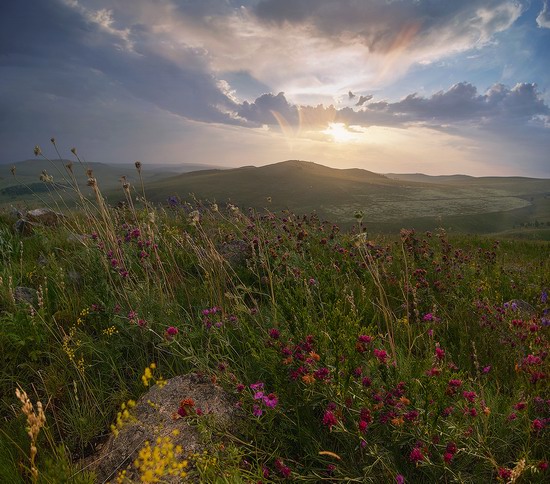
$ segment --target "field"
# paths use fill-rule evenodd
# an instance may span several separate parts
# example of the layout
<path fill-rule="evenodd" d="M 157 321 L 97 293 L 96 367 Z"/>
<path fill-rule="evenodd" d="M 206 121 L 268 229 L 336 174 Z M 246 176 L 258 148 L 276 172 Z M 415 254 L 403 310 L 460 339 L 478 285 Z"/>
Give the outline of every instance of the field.
<path fill-rule="evenodd" d="M 132 417 L 132 403 L 155 382 L 191 372 L 200 373 L 224 389 L 239 414 L 238 424 L 222 432 L 207 415 L 193 414 L 188 423 L 201 429 L 206 453 L 197 456 L 174 452 L 161 458 L 143 443 L 149 466 L 128 463 L 143 482 L 163 482 L 169 469 L 179 468 L 192 481 L 229 483 L 252 482 L 547 482 L 550 397 L 548 385 L 550 242 L 456 234 L 443 230 L 396 229 L 393 233 L 373 235 L 367 215 L 347 224 L 348 231 L 315 215 L 185 200 L 175 197 L 157 206 L 148 200 L 166 195 L 159 190 L 164 182 L 122 192 L 127 204 L 116 209 L 106 204 L 97 184 L 91 184 L 91 197 L 80 195 L 57 227 L 35 227 L 33 234 L 24 237 L 14 233 L 8 213 L 0 218 L 0 417 L 0 482 L 95 483 L 93 472 L 80 468 L 106 439 Z M 507 191 L 494 209 L 520 212 L 539 205 L 501 186 L 490 189 Z M 345 188 L 357 182 L 357 173 L 343 173 L 340 180 L 323 187 L 344 197 Z M 383 191 L 400 183 L 366 172 L 369 182 Z M 16 397 L 16 389 L 26 390 L 33 409 Z M 458 201 L 449 214 L 467 212 L 471 206 Z M 426 201 L 419 198 L 410 215 L 426 209 Z M 411 190 L 398 185 L 406 207 Z M 201 180 L 220 172 L 183 175 Z M 129 482 L 129 477 L 119 472 L 112 482 Z M 469 197 L 463 186 L 449 191 Z M 257 186 L 258 195 L 278 197 Z M 28 288 L 29 299 L 20 298 L 21 288 Z M 298 191 L 299 181 L 285 189 Z"/>

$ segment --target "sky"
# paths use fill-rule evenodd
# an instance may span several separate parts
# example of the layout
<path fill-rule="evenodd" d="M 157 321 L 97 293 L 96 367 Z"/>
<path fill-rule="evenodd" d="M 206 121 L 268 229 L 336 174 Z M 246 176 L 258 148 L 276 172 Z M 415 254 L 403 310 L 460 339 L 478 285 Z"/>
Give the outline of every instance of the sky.
<path fill-rule="evenodd" d="M 337 168 L 359 167 L 379 173 L 406 173 L 534 176 L 550 178 L 550 0 L 110 0 L 1 0 L 0 9 L 0 164 L 31 158 L 35 144 L 52 157 L 55 153 L 49 139 L 54 136 L 63 156 L 69 157 L 72 146 L 88 161 L 129 163 L 140 159 L 146 169 L 154 170 L 155 163 L 201 163 L 227 167 L 262 165 L 292 159 L 313 161 Z"/>

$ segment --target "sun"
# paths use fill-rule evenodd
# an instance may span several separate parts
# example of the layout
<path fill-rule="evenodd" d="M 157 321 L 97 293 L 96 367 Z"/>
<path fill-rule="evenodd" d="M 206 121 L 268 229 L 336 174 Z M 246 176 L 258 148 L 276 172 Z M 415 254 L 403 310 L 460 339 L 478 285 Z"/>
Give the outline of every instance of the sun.
<path fill-rule="evenodd" d="M 343 123 L 329 123 L 328 127 L 322 131 L 322 133 L 330 136 L 334 142 L 339 143 L 350 143 L 360 141 L 362 138 L 363 132 L 355 129 L 351 129 Z"/>

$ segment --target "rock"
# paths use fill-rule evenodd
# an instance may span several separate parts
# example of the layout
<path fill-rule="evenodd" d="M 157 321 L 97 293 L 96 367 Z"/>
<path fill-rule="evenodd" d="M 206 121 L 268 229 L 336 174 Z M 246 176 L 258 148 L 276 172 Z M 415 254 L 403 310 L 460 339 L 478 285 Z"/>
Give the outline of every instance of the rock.
<path fill-rule="evenodd" d="M 137 483 L 139 480 L 132 463 L 147 440 L 153 445 L 158 437 L 169 436 L 174 445 L 182 445 L 185 455 L 204 451 L 205 445 L 201 442 L 198 429 L 189 423 L 190 417 L 174 418 L 183 399 L 193 399 L 196 408 L 201 409 L 204 415 L 190 418 L 212 418 L 218 428 L 228 428 L 236 420 L 237 410 L 226 393 L 208 380 L 195 374 L 173 377 L 162 388 L 156 385 L 139 399 L 131 412 L 135 419 L 131 419 L 121 428 L 117 437 L 111 435 L 95 456 L 87 459 L 86 467 L 96 473 L 98 483 L 114 480 L 119 472 L 126 469 L 128 478 Z M 181 483 L 181 478 L 167 476 L 161 481 L 167 483 Z M 174 430 L 180 431 L 178 435 L 173 435 Z"/>
<path fill-rule="evenodd" d="M 25 236 L 32 235 L 37 224 L 34 223 L 24 219 L 20 219 L 15 222 L 14 227 L 14 231 L 20 235 Z"/>
<path fill-rule="evenodd" d="M 26 217 L 27 220 L 47 226 L 54 226 L 58 225 L 65 216 L 62 214 L 49 209 L 39 208 L 27 212 Z"/>
<path fill-rule="evenodd" d="M 16 302 L 22 302 L 27 303 L 31 305 L 34 305 L 37 299 L 37 291 L 32 288 L 19 286 L 14 289 L 14 298 Z"/>

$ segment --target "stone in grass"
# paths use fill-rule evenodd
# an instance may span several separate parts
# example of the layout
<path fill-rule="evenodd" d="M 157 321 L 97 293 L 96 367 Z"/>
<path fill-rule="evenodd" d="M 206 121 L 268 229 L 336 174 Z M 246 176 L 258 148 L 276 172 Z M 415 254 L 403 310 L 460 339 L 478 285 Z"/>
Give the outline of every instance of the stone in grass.
<path fill-rule="evenodd" d="M 30 222 L 38 223 L 47 226 L 54 226 L 58 225 L 65 216 L 62 214 L 49 209 L 43 208 L 39 208 L 27 212 L 26 217 Z"/>
<path fill-rule="evenodd" d="M 26 303 L 32 305 L 36 304 L 37 296 L 37 291 L 32 288 L 21 286 L 19 286 L 14 289 L 14 298 L 16 302 L 21 303 Z"/>
<path fill-rule="evenodd" d="M 195 404 L 194 408 L 202 411 L 203 415 L 196 418 L 209 418 L 219 430 L 228 429 L 236 422 L 237 410 L 229 397 L 222 389 L 205 378 L 193 373 L 172 378 L 162 388 L 158 385 L 154 386 L 138 400 L 131 412 L 133 418 L 122 426 L 117 437 L 111 435 L 95 456 L 87 460 L 87 467 L 96 472 L 97 482 L 115 481 L 117 474 L 125 469 L 132 482 L 140 482 L 132 463 L 147 440 L 152 446 L 158 437 L 168 436 L 174 444 L 183 446 L 185 456 L 205 450 L 206 446 L 201 440 L 198 429 L 190 423 L 191 417 L 175 418 L 182 400 L 191 398 Z M 172 483 L 182 482 L 180 478 L 165 476 L 161 482 Z M 173 436 L 174 430 L 178 431 L 179 435 Z"/>
<path fill-rule="evenodd" d="M 24 219 L 18 219 L 14 224 L 14 231 L 18 234 L 24 236 L 28 236 L 33 234 L 35 228 L 38 224 L 29 221 Z"/>

